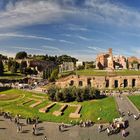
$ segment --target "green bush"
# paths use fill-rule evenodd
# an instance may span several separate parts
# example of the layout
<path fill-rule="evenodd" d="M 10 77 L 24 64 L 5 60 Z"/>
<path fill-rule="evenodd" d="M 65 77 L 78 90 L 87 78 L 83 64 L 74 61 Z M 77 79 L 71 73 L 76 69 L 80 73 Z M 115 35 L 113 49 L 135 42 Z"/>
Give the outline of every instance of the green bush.
<path fill-rule="evenodd" d="M 100 95 L 100 91 L 96 89 L 95 89 L 92 87 L 79 88 L 73 87 L 69 87 L 61 89 L 59 89 L 59 88 L 55 86 L 51 86 L 50 88 L 49 86 L 48 93 L 49 99 L 53 101 L 58 101 L 58 102 L 62 101 L 65 102 L 69 102 L 74 101 L 81 102 L 86 100 L 97 99 L 101 97 Z"/>

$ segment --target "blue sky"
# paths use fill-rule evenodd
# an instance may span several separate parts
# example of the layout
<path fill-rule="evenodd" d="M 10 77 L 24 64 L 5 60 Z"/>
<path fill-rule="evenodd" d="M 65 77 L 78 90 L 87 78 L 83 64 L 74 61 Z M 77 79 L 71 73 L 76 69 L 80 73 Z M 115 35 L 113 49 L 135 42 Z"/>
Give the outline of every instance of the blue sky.
<path fill-rule="evenodd" d="M 140 0 L 0 0 L 0 53 L 5 55 L 14 56 L 16 52 L 22 51 L 26 51 L 30 54 L 41 54 L 56 55 L 67 54 L 76 57 L 80 60 L 94 60 L 98 53 L 107 51 L 108 48 L 112 48 L 115 55 L 135 56 L 140 57 L 140 9 L 139 11 L 140 4 Z"/>

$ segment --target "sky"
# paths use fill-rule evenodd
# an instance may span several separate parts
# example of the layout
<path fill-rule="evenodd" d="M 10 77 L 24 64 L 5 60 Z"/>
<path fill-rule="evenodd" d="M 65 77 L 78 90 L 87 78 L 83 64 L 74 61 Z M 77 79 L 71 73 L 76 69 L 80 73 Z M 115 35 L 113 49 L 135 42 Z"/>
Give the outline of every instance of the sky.
<path fill-rule="evenodd" d="M 91 60 L 95 60 L 97 53 L 107 52 L 108 48 L 113 48 L 113 54 L 116 55 L 133 56 L 140 57 L 140 0 L 0 0 L 0 53 L 4 55 L 13 56 L 20 51 L 25 51 L 29 54 L 60 55 L 65 54 L 70 55 L 79 59 L 79 61 Z"/>

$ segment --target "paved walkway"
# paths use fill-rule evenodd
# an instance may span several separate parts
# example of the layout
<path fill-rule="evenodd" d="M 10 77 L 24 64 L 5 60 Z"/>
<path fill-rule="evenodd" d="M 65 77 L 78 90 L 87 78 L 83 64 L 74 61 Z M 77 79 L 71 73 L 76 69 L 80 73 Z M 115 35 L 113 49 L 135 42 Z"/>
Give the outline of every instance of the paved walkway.
<path fill-rule="evenodd" d="M 16 126 L 13 121 L 12 123 L 10 120 L 4 119 L 1 115 L 0 118 L 0 140 L 43 140 L 44 136 L 47 136 L 47 140 L 125 140 L 123 139 L 130 140 L 140 140 L 140 119 L 135 121 L 133 118 L 133 116 L 127 117 L 127 114 L 125 117 L 129 120 L 130 124 L 128 125 L 131 125 L 127 128 L 127 132 L 128 130 L 130 134 L 125 138 L 122 138 L 121 134 L 120 133 L 115 135 L 107 136 L 107 133 L 105 132 L 98 133 L 97 128 L 98 130 L 98 125 L 95 125 L 91 127 L 87 128 L 81 128 L 78 126 L 71 127 L 64 129 L 64 131 L 63 132 L 59 132 L 57 123 L 53 123 L 45 122 L 39 124 L 38 127 L 39 131 L 38 132 L 38 136 L 36 136 L 32 135 L 32 125 L 27 125 L 25 124 L 25 120 L 21 120 L 22 123 L 24 124 L 23 129 L 21 133 L 17 133 L 16 130 Z M 123 96 L 122 99 L 117 97 L 115 97 L 115 98 L 120 109 L 125 112 L 125 115 L 127 113 L 128 109 L 132 112 L 135 113 L 137 113 L 137 111 L 128 100 L 126 96 Z M 106 126 L 103 127 L 106 128 Z"/>
<path fill-rule="evenodd" d="M 121 97 L 117 96 L 115 96 L 116 101 L 118 106 L 118 109 L 122 112 L 124 112 L 124 116 L 125 114 L 124 118 L 131 120 L 132 117 L 128 117 L 127 113 L 128 113 L 129 110 L 131 112 L 129 113 L 135 114 L 137 116 L 139 112 L 138 110 L 128 98 L 126 95 L 121 95 Z"/>

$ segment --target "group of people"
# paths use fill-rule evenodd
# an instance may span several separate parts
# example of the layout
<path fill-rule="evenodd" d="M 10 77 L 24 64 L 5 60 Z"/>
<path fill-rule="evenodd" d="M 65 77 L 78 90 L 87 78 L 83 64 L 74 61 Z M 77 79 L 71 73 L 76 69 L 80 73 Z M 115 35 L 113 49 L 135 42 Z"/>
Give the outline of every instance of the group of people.
<path fill-rule="evenodd" d="M 18 114 L 14 116 L 16 117 L 12 117 L 12 115 L 8 112 L 3 112 L 2 114 L 5 119 L 10 119 L 10 121 L 14 121 L 15 125 L 16 125 L 17 133 L 22 132 L 22 126 L 23 126 L 21 122 L 20 121 L 21 116 Z M 37 129 L 38 131 L 37 126 L 37 125 L 39 122 L 39 117 L 33 118 L 32 120 L 29 116 L 27 119 L 26 117 L 26 124 L 28 125 L 32 124 L 33 126 L 32 127 L 32 131 L 33 135 L 37 135 Z"/>
<path fill-rule="evenodd" d="M 94 125 L 94 122 L 90 120 L 84 121 L 81 120 L 79 124 L 80 127 L 89 127 Z"/>

